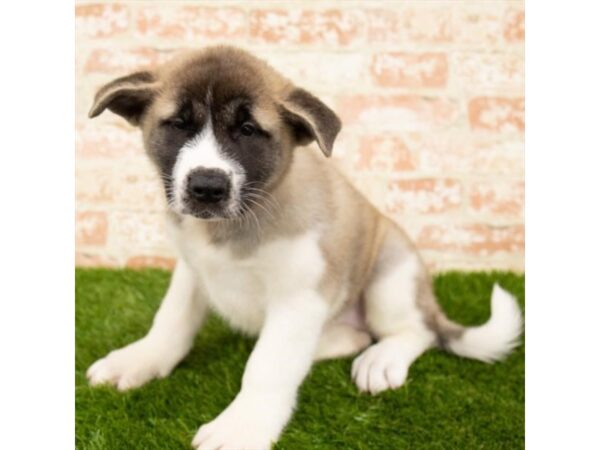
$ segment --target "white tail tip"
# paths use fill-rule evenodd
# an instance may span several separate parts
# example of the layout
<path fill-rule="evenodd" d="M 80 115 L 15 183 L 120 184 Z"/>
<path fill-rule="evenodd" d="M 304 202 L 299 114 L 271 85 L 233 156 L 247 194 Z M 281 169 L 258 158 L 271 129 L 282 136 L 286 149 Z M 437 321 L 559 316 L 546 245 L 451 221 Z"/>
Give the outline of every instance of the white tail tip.
<path fill-rule="evenodd" d="M 502 359 L 510 353 L 513 349 L 519 345 L 523 324 L 523 320 L 520 308 L 514 296 L 495 284 L 493 289 L 491 303 L 491 317 L 485 324 L 475 327 L 466 328 L 461 337 L 450 341 L 448 345 L 449 349 L 458 355 L 479 360 L 490 363 Z"/>

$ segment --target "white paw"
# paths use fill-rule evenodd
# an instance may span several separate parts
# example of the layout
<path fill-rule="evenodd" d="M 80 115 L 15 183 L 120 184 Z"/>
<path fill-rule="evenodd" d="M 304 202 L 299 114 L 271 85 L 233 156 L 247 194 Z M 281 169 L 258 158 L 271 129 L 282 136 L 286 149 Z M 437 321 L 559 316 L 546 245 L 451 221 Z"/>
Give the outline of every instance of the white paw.
<path fill-rule="evenodd" d="M 192 442 L 192 446 L 199 450 L 269 450 L 276 441 L 291 413 L 293 407 L 285 408 L 275 407 L 275 403 L 264 399 L 260 401 L 251 401 L 240 394 L 216 419 L 200 427 Z"/>
<path fill-rule="evenodd" d="M 120 390 L 125 390 L 138 387 L 155 378 L 162 378 L 169 374 L 173 367 L 168 361 L 161 358 L 160 352 L 146 339 L 142 339 L 125 347 L 111 352 L 105 357 L 95 362 L 88 370 L 86 374 L 92 386 L 103 384 L 112 384 Z"/>
<path fill-rule="evenodd" d="M 371 346 L 355 359 L 352 366 L 352 377 L 360 391 L 376 394 L 385 390 L 398 388 L 405 382 L 408 372 L 409 365 L 402 357 L 396 345 L 386 345 L 386 342 L 381 342 Z"/>

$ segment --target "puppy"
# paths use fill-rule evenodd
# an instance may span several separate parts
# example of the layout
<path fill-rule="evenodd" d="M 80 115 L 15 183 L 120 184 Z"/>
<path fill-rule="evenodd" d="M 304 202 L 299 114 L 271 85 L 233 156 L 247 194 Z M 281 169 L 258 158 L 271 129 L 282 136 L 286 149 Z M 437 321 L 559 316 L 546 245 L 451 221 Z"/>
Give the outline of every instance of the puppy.
<path fill-rule="evenodd" d="M 492 294 L 492 318 L 482 326 L 467 329 L 449 320 L 437 304 L 429 275 L 413 244 L 396 224 L 381 214 L 327 162 L 342 124 L 334 112 L 317 98 L 287 80 L 262 61 L 241 50 L 228 47 L 215 47 L 185 54 L 152 71 L 141 71 L 112 81 L 99 90 L 89 114 L 93 118 L 108 108 L 142 130 L 144 145 L 163 182 L 167 203 L 168 231 L 179 256 L 171 283 L 146 337 L 114 352 L 90 366 L 87 375 L 92 385 L 109 383 L 122 390 L 138 387 L 152 379 L 166 377 L 188 353 L 209 307 L 222 316 L 235 328 L 259 338 L 245 368 L 241 390 L 231 404 L 211 422 L 201 426 L 191 444 L 197 449 L 265 449 L 275 442 L 293 413 L 297 389 L 315 360 L 346 356 L 361 352 L 352 364 L 352 376 L 359 389 L 374 394 L 403 385 L 412 362 L 430 347 L 438 346 L 462 356 L 489 362 L 501 359 L 518 344 L 523 319 L 515 299 L 496 285 Z M 300 148 L 314 141 L 320 149 Z"/>

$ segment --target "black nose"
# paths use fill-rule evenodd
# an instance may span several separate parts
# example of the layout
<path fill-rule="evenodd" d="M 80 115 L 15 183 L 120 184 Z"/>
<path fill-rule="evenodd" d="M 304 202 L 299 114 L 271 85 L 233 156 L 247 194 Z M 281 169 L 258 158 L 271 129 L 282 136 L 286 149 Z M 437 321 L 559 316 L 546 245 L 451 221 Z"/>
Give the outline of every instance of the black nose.
<path fill-rule="evenodd" d="M 196 171 L 189 175 L 187 189 L 190 196 L 198 201 L 208 203 L 215 203 L 228 198 L 230 189 L 229 177 L 222 170 L 212 169 L 204 169 Z"/>

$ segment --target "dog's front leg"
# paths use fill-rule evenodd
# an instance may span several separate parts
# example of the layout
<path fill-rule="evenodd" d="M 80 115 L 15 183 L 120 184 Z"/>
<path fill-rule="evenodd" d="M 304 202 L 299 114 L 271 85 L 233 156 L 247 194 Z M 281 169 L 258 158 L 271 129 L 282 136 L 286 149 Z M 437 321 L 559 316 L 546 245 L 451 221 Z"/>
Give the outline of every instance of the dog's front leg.
<path fill-rule="evenodd" d="M 245 450 L 268 449 L 277 438 L 290 418 L 295 404 L 297 390 L 310 368 L 320 333 L 326 317 L 327 307 L 322 298 L 316 292 L 305 292 L 270 304 L 267 310 L 265 322 L 256 345 L 247 363 L 240 391 L 234 400 L 216 419 L 200 428 L 193 441 L 193 446 L 201 450 L 228 449 Z"/>
<path fill-rule="evenodd" d="M 206 303 L 196 276 L 183 260 L 179 260 L 172 276 L 169 288 L 154 319 L 152 327 L 145 337 L 127 346 L 110 353 L 105 357 L 95 362 L 88 370 L 87 375 L 92 385 L 108 383 L 116 386 L 119 390 L 123 390 L 140 386 L 153 378 L 166 377 L 180 360 L 184 358 L 192 346 L 195 335 L 205 316 Z"/>

